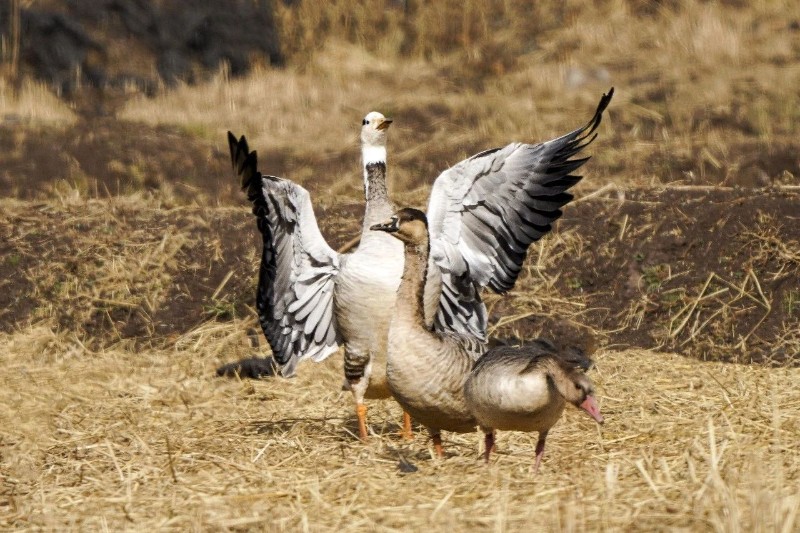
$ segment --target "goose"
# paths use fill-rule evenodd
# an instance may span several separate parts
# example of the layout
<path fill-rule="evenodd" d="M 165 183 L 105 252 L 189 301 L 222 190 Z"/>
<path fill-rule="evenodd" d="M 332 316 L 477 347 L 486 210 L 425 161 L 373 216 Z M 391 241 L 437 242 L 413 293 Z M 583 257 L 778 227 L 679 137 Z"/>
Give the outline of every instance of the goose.
<path fill-rule="evenodd" d="M 232 162 L 253 206 L 263 243 L 256 302 L 259 321 L 282 376 L 292 376 L 299 361 L 306 358 L 319 362 L 338 350 L 341 343 L 345 346 L 344 370 L 347 387 L 355 397 L 359 436 L 363 440 L 367 438 L 365 398 L 388 398 L 390 394 L 385 383 L 385 347 L 390 311 L 402 269 L 401 261 L 385 261 L 393 256 L 401 257 L 402 245 L 387 236 L 364 233 L 358 248 L 352 253 L 337 253 L 326 243 L 319 230 L 308 191 L 291 181 L 273 176 L 264 176 L 258 169 L 257 152 L 251 152 L 244 136 L 238 139 L 228 131 Z M 366 204 L 364 224 L 371 224 L 393 212 L 386 186 L 385 133 L 392 120 L 373 112 L 362 121 L 362 155 Z M 410 419 L 404 414 L 403 434 L 410 434 Z"/>
<path fill-rule="evenodd" d="M 427 280 L 430 248 L 428 224 L 425 214 L 417 209 L 403 207 L 386 222 L 371 226 L 372 230 L 388 233 L 404 243 L 404 269 L 389 330 L 386 373 L 388 386 L 398 403 L 416 420 L 428 427 L 438 456 L 443 456 L 441 430 L 463 433 L 472 432 L 478 424 L 485 433 L 485 458 L 487 462 L 494 446 L 494 430 L 539 431 L 534 472 L 538 471 L 548 430 L 560 419 L 567 401 L 582 408 L 599 422 L 603 422 L 590 380 L 583 372 L 591 367 L 592 361 L 579 350 L 558 351 L 549 341 L 538 339 L 523 348 L 500 346 L 486 350 L 486 345 L 467 335 L 438 333 L 426 324 L 424 313 L 424 292 Z"/>
<path fill-rule="evenodd" d="M 489 462 L 495 439 L 494 430 L 508 430 L 530 432 L 538 432 L 533 473 L 537 473 L 544 453 L 545 441 L 549 431 L 561 417 L 567 403 L 571 403 L 586 412 L 601 425 L 603 420 L 594 392 L 593 384 L 584 372 L 592 366 L 592 361 L 578 349 L 558 350 L 549 341 L 538 339 L 522 347 L 497 346 L 488 351 L 477 361 L 465 383 L 464 396 L 469 412 L 474 416 L 485 435 L 485 461 Z"/>
<path fill-rule="evenodd" d="M 424 315 L 424 295 L 429 269 L 430 244 L 427 217 L 422 211 L 412 208 L 402 208 L 387 221 L 371 226 L 371 230 L 391 235 L 404 245 L 404 268 L 388 333 L 386 380 L 394 398 L 410 416 L 428 428 L 436 453 L 441 458 L 444 454 L 441 436 L 441 430 L 460 433 L 473 432 L 478 422 L 467 406 L 463 392 L 465 383 L 475 362 L 485 350 L 485 344 L 474 336 L 438 332 L 427 324 Z"/>
<path fill-rule="evenodd" d="M 319 230 L 308 191 L 291 180 L 260 174 L 256 151 L 250 151 L 246 138 L 227 133 L 232 163 L 251 202 L 263 243 L 256 302 L 260 325 L 272 349 L 274 360 L 283 376 L 293 376 L 300 360 L 322 361 L 344 344 L 345 383 L 354 396 L 360 439 L 367 438 L 365 398 L 389 397 L 385 371 L 388 328 L 403 267 L 403 243 L 369 228 L 396 211 L 386 188 L 387 130 L 392 120 L 377 112 L 370 112 L 361 122 L 362 167 L 366 202 L 360 244 L 352 253 L 337 253 L 326 243 Z M 431 250 L 428 280 L 425 290 L 425 320 L 435 331 L 468 336 L 477 344 L 486 340 L 487 314 L 479 293 L 485 287 L 502 294 L 513 287 L 530 245 L 547 233 L 573 195 L 566 192 L 582 178 L 571 173 L 589 159 L 574 157 L 597 137 L 595 132 L 612 97 L 613 88 L 600 99 L 595 115 L 587 124 L 561 137 L 539 144 L 516 143 L 481 152 L 442 172 L 434 183 L 428 206 Z M 404 433 L 408 436 L 411 421 L 404 415 Z"/>

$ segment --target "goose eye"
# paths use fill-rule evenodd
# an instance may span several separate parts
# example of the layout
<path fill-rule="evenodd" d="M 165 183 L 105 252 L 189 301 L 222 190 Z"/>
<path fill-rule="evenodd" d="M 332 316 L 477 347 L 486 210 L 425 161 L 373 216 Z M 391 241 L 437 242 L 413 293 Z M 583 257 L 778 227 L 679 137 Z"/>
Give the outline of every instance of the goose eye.
<path fill-rule="evenodd" d="M 362 125 L 368 125 L 369 123 L 370 122 L 366 119 L 363 119 L 362 121 Z"/>

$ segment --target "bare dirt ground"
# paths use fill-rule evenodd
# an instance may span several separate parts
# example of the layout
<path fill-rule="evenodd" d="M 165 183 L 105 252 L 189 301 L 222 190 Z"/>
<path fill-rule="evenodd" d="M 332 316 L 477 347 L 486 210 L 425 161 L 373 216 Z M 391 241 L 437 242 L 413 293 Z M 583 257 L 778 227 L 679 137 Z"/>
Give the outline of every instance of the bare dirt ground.
<path fill-rule="evenodd" d="M 798 192 L 691 188 L 603 193 L 569 205 L 553 236 L 532 250 L 527 267 L 514 290 L 505 296 L 486 295 L 496 336 L 528 338 L 541 334 L 574 337 L 574 342 L 597 346 L 670 349 L 698 359 L 800 365 L 800 220 Z M 121 340 L 163 346 L 205 321 L 251 317 L 260 242 L 247 208 L 162 207 L 153 200 L 113 199 L 55 203 L 6 202 L 0 219 L 3 289 L 0 293 L 0 327 L 8 334 L 43 320 L 53 320 L 59 330 L 71 331 L 91 347 L 105 347 Z M 360 230 L 361 205 L 336 203 L 316 209 L 324 233 L 333 246 L 342 245 Z"/>

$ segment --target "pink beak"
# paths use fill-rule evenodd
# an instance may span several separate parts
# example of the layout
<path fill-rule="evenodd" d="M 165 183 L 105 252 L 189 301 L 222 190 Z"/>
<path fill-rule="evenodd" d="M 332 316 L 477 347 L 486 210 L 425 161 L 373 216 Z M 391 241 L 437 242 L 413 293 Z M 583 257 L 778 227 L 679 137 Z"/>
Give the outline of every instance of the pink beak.
<path fill-rule="evenodd" d="M 579 407 L 585 411 L 593 418 L 599 423 L 602 424 L 604 420 L 599 407 L 595 398 L 593 395 L 588 395 L 585 400 L 581 403 Z"/>

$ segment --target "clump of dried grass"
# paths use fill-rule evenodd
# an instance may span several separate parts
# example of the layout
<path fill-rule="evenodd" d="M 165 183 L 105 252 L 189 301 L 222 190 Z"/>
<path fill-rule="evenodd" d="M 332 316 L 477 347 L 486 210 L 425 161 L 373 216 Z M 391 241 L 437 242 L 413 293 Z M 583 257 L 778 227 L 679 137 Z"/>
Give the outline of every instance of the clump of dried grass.
<path fill-rule="evenodd" d="M 623 529 L 700 528 L 792 531 L 796 526 L 800 500 L 794 489 L 800 480 L 800 455 L 793 442 L 800 431 L 798 369 L 780 369 L 701 362 L 639 350 L 597 353 L 596 381 L 606 421 L 602 429 L 572 408 L 551 433 L 543 467 L 536 479 L 530 475 L 535 435 L 501 433 L 497 458 L 487 468 L 480 459 L 478 435 L 448 436 L 449 458 L 435 461 L 423 432 L 408 444 L 395 435 L 400 412 L 392 402 L 371 402 L 372 437 L 365 445 L 355 439 L 350 397 L 340 391 L 340 358 L 302 368 L 298 378 L 247 382 L 211 378 L 218 362 L 248 354 L 245 324 L 233 321 L 211 334 L 207 326 L 189 334 L 173 349 L 146 349 L 134 353 L 122 347 L 93 352 L 44 326 L 0 336 L 5 371 L 0 378 L 0 449 L 3 477 L 0 489 L 0 526 L 13 529 L 220 529 L 417 530 L 430 527 L 521 529 Z M 402 475 L 397 467 L 401 457 L 417 466 L 417 473 Z"/>
<path fill-rule="evenodd" d="M 560 3 L 548 1 L 535 4 L 502 0 L 490 0 L 483 2 L 445 0 L 436 4 L 410 1 L 377 3 L 361 0 L 349 0 L 328 4 L 304 1 L 276 6 L 282 43 L 287 54 L 293 61 L 301 64 L 307 61 L 333 37 L 361 46 L 384 58 L 417 57 L 432 59 L 455 54 L 464 64 L 465 68 L 488 68 L 500 71 L 507 66 L 506 60 L 531 45 L 537 32 L 554 26 L 563 20 L 566 11 Z"/>
<path fill-rule="evenodd" d="M 223 139 L 227 128 L 238 134 L 246 134 L 254 147 L 261 145 L 272 150 L 296 150 L 324 152 L 334 150 L 345 150 L 349 144 L 355 149 L 361 117 L 368 112 L 354 105 L 355 101 L 364 106 L 383 107 L 389 103 L 384 89 L 387 77 L 396 75 L 401 91 L 434 78 L 434 71 L 420 62 L 395 66 L 376 60 L 365 51 L 355 47 L 331 43 L 327 51 L 319 55 L 306 71 L 291 67 L 280 70 L 258 69 L 248 77 L 231 80 L 224 69 L 200 89 L 185 84 L 154 99 L 139 97 L 127 104 L 121 114 L 121 118 L 157 124 L 178 124 L 190 128 L 195 134 L 214 139 Z"/>
<path fill-rule="evenodd" d="M 55 318 L 71 331 L 79 332 L 94 321 L 107 322 L 114 329 L 122 316 L 131 321 L 132 315 L 141 314 L 144 318 L 162 304 L 172 278 L 170 272 L 178 268 L 176 257 L 189 240 L 188 232 L 173 233 L 169 227 L 159 234 L 153 234 L 154 224 L 146 223 L 138 228 L 126 224 L 126 211 L 134 206 L 140 214 L 147 203 L 129 198 L 110 203 L 103 202 L 71 200 L 72 206 L 47 205 L 32 213 L 27 210 L 18 214 L 6 214 L 13 222 L 16 235 L 40 234 L 38 239 L 17 239 L 16 251 L 23 259 L 32 258 L 26 276 L 34 288 L 31 297 L 44 304 L 36 309 L 34 320 Z M 61 232 L 58 239 L 41 232 L 42 221 L 58 213 Z"/>
<path fill-rule="evenodd" d="M 0 77 L 0 120 L 7 123 L 20 123 L 34 125 L 46 125 L 50 127 L 66 128 L 75 123 L 76 116 L 66 103 L 50 92 L 44 84 L 28 80 L 23 80 L 18 89 L 14 88 L 7 79 Z"/>

